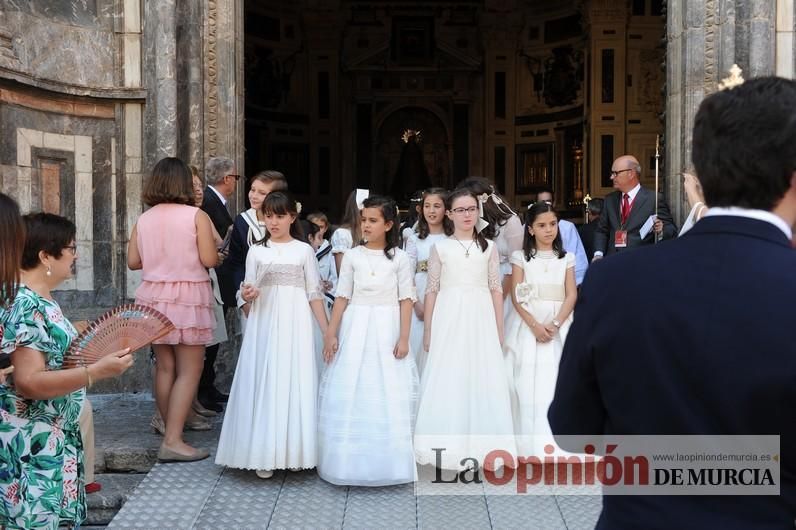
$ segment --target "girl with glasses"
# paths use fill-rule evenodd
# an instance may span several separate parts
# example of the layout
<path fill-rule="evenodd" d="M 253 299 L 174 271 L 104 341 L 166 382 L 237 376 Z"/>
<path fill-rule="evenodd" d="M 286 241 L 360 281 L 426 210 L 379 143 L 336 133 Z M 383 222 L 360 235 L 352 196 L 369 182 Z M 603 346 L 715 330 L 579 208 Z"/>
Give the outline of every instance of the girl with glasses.
<path fill-rule="evenodd" d="M 463 468 L 462 460 L 471 459 L 473 465 L 482 466 L 485 455 L 498 446 L 515 455 L 509 388 L 503 363 L 502 345 L 503 335 L 503 297 L 498 252 L 495 244 L 478 233 L 475 228 L 478 217 L 478 204 L 476 196 L 466 189 L 457 189 L 449 195 L 446 205 L 454 230 L 450 238 L 437 242 L 431 250 L 428 266 L 428 280 L 425 298 L 425 322 L 424 345 L 428 353 L 422 379 L 415 432 L 415 449 L 417 461 L 422 464 L 432 464 L 439 468 L 458 470 Z M 433 449 L 441 447 L 447 448 L 441 454 Z"/>

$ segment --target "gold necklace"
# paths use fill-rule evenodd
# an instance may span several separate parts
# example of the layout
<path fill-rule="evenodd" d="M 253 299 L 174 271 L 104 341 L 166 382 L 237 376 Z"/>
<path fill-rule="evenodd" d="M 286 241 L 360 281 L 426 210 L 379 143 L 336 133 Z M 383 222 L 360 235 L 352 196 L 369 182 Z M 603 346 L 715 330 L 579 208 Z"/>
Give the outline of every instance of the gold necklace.
<path fill-rule="evenodd" d="M 465 247 L 463 243 L 454 235 L 455 236 L 452 236 L 460 245 L 464 250 L 465 248 L 465 257 L 469 259 L 469 256 L 470 250 L 475 242 L 475 239 L 471 240 L 469 246 Z"/>

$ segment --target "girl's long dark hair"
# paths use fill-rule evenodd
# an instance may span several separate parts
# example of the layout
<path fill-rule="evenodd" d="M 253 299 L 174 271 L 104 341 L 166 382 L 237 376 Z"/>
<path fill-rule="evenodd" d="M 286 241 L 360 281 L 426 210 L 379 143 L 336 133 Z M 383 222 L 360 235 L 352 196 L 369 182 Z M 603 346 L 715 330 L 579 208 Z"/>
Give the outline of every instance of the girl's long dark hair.
<path fill-rule="evenodd" d="M 392 228 L 386 233 L 384 253 L 387 258 L 391 260 L 394 254 L 393 248 L 400 248 L 400 233 L 397 204 L 391 197 L 372 195 L 363 201 L 363 208 L 377 208 L 380 210 L 385 222 L 392 222 Z"/>
<path fill-rule="evenodd" d="M 457 190 L 464 188 L 470 190 L 474 196 L 478 197 L 484 194 L 490 195 L 483 205 L 484 218 L 490 225 L 481 232 L 487 239 L 495 239 L 500 231 L 500 227 L 504 226 L 514 214 L 505 207 L 501 207 L 497 204 L 492 196 L 493 194 L 500 197 L 495 188 L 487 178 L 475 176 L 471 176 L 463 180 L 457 184 Z"/>
<path fill-rule="evenodd" d="M 443 188 L 437 187 L 427 189 L 423 192 L 420 207 L 420 212 L 417 220 L 418 224 L 416 231 L 419 239 L 426 239 L 430 233 L 430 228 L 424 214 L 424 206 L 426 198 L 432 196 L 438 196 L 442 199 L 443 207 L 446 203 L 446 198 L 449 192 Z M 444 234 L 450 236 L 453 232 L 453 228 L 452 223 L 443 212 L 442 218 L 443 220 L 442 225 Z"/>
<path fill-rule="evenodd" d="M 6 308 L 13 303 L 20 280 L 20 270 L 25 242 L 25 226 L 17 203 L 6 194 L 0 193 L 0 307 Z"/>
<path fill-rule="evenodd" d="M 457 198 L 466 197 L 472 197 L 478 206 L 478 198 L 467 188 L 457 188 L 448 195 L 445 201 L 446 209 L 451 212 L 453 203 Z M 473 229 L 474 240 L 475 240 L 483 253 L 486 251 L 488 247 L 487 239 L 483 234 L 486 230 L 479 233 L 474 226 Z"/>
<path fill-rule="evenodd" d="M 349 229 L 351 233 L 353 244 L 356 245 L 361 241 L 361 231 L 360 227 L 361 223 L 361 215 L 356 200 L 356 190 L 353 190 L 349 195 L 346 203 L 342 220 L 339 226 Z"/>
<path fill-rule="evenodd" d="M 268 214 L 283 215 L 292 215 L 297 218 L 290 226 L 290 236 L 300 241 L 305 241 L 304 232 L 298 220 L 298 210 L 296 200 L 286 191 L 277 191 L 268 194 L 261 207 L 261 211 L 264 215 Z M 270 237 L 270 232 L 266 230 L 265 235 L 262 239 L 255 243 L 266 246 Z"/>
<path fill-rule="evenodd" d="M 530 235 L 529 227 L 532 227 L 533 223 L 538 216 L 543 213 L 552 212 L 558 220 L 559 217 L 553 206 L 545 202 L 540 201 L 532 205 L 527 211 L 526 216 L 524 229 L 523 250 L 526 261 L 530 261 L 535 255 L 537 251 L 535 237 Z M 559 259 L 563 258 L 567 253 L 564 249 L 560 231 L 559 229 L 553 242 L 553 251 Z"/>

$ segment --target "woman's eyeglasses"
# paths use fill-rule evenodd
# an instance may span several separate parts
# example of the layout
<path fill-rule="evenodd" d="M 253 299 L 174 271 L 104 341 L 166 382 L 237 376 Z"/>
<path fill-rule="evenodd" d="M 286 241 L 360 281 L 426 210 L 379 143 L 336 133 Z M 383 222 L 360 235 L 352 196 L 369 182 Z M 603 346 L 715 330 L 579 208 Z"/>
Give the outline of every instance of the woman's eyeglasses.
<path fill-rule="evenodd" d="M 74 255 L 75 257 L 77 250 L 77 245 L 70 245 L 65 247 L 64 248 L 64 249 L 69 251 L 73 257 Z"/>
<path fill-rule="evenodd" d="M 452 209 L 451 211 L 456 214 L 461 215 L 465 214 L 465 213 L 469 214 L 473 214 L 477 212 L 478 211 L 478 207 L 472 206 L 474 207 L 462 208 L 464 207 L 456 208 Z"/>

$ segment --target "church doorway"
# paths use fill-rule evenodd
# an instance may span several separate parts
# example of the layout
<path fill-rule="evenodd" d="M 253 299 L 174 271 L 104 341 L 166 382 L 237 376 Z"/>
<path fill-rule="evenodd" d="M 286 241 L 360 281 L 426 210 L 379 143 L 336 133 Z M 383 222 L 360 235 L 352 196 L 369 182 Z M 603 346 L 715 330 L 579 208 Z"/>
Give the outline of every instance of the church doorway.
<path fill-rule="evenodd" d="M 415 190 L 430 184 L 450 188 L 469 175 L 487 176 L 516 208 L 532 202 L 541 188 L 553 188 L 558 207 L 573 218 L 582 217 L 584 197 L 602 197 L 611 191 L 610 168 L 613 158 L 626 153 L 635 154 L 642 164 L 642 185 L 653 187 L 656 139 L 664 132 L 665 70 L 665 18 L 661 0 L 543 0 L 508 2 L 431 0 L 427 2 L 344 0 L 336 2 L 292 0 L 244 1 L 245 170 L 248 177 L 265 168 L 285 172 L 292 192 L 310 209 L 321 209 L 336 218 L 352 188 L 365 188 L 392 195 L 404 204 Z"/>

